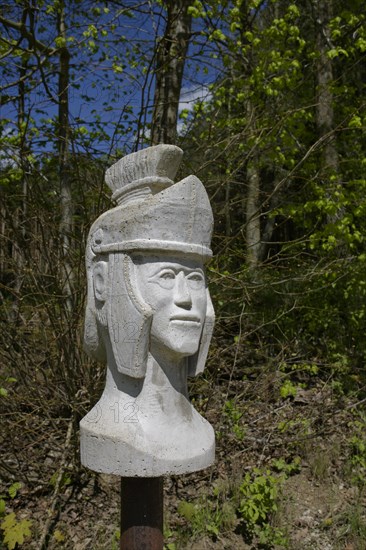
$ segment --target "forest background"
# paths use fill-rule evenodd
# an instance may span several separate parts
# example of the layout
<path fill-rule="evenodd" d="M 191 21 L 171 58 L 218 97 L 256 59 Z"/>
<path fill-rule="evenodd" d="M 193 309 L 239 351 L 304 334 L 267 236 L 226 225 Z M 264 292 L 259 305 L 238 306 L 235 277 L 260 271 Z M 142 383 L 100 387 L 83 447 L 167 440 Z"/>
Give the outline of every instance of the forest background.
<path fill-rule="evenodd" d="M 207 472 L 175 480 L 165 489 L 169 505 L 166 548 L 317 548 L 331 548 L 364 549 L 366 541 L 365 492 L 366 446 L 365 382 L 366 236 L 366 114 L 365 107 L 366 41 L 365 2 L 329 0 L 142 1 L 8 0 L 0 15 L 0 52 L 1 62 L 0 181 L 1 211 L 0 287 L 1 305 L 0 398 L 2 433 L 0 520 L 2 543 L 5 548 L 116 548 L 118 543 L 118 496 L 114 485 L 80 467 L 78 452 L 78 423 L 101 393 L 105 368 L 90 361 L 83 351 L 82 332 L 86 286 L 83 252 L 90 223 L 112 203 L 104 182 L 104 170 L 122 156 L 152 144 L 175 143 L 185 151 L 180 175 L 197 174 L 207 189 L 215 215 L 214 258 L 207 271 L 217 318 L 215 332 L 205 375 L 190 384 L 195 405 L 215 426 L 218 444 L 217 465 Z M 304 508 L 292 517 L 295 509 L 320 483 L 328 495 L 321 513 Z M 93 517 L 100 502 L 108 503 L 109 514 L 99 522 Z"/>

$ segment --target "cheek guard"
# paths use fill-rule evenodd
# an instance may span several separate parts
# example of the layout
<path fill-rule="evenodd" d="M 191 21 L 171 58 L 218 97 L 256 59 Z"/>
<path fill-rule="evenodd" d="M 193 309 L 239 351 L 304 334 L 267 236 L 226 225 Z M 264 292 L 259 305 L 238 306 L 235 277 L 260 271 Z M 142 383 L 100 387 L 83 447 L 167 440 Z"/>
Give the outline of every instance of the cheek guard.
<path fill-rule="evenodd" d="M 149 306 L 143 302 L 136 292 L 135 273 L 131 258 L 125 254 L 116 253 L 110 255 L 109 263 L 110 285 L 110 290 L 107 302 L 107 322 L 110 342 L 118 371 L 134 378 L 144 378 L 146 371 L 146 366 L 149 347 L 149 338 L 152 319 L 152 312 Z"/>

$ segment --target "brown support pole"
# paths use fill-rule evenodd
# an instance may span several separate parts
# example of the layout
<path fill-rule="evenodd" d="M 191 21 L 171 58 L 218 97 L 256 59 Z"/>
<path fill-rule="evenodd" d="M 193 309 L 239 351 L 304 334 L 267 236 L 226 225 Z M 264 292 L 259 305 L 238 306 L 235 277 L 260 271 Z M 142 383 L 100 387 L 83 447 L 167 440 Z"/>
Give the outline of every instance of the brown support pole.
<path fill-rule="evenodd" d="M 125 477 L 121 479 L 121 529 L 120 550 L 163 550 L 163 477 L 149 478 L 139 478 Z"/>

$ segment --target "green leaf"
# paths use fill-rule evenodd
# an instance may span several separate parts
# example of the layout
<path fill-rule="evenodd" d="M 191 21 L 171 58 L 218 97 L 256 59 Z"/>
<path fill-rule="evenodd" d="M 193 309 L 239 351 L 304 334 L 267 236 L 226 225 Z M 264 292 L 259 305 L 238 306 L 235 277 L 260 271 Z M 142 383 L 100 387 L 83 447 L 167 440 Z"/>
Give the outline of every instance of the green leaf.
<path fill-rule="evenodd" d="M 225 41 L 226 37 L 222 30 L 216 28 L 210 37 L 212 40 L 216 40 Z"/>
<path fill-rule="evenodd" d="M 6 504 L 4 499 L 0 498 L 0 516 L 3 516 L 5 512 Z"/>
<path fill-rule="evenodd" d="M 0 527 L 4 532 L 4 538 L 3 542 L 7 545 L 8 550 L 13 550 L 17 544 L 22 545 L 24 542 L 24 538 L 31 535 L 30 527 L 32 522 L 29 520 L 24 519 L 20 521 L 17 521 L 14 511 L 6 516 L 2 522 Z"/>
<path fill-rule="evenodd" d="M 195 505 L 186 501 L 180 501 L 178 505 L 178 511 L 179 515 L 183 516 L 187 521 L 192 521 L 193 518 L 195 514 Z"/>
<path fill-rule="evenodd" d="M 289 379 L 285 380 L 280 389 L 280 393 L 281 397 L 285 399 L 288 397 L 295 397 L 297 393 L 297 387 L 293 385 L 293 384 Z"/>
<path fill-rule="evenodd" d="M 56 529 L 54 533 L 53 538 L 54 538 L 56 542 L 60 542 L 60 543 L 64 542 L 65 538 L 65 537 L 62 532 L 58 529 Z"/>
<path fill-rule="evenodd" d="M 356 115 L 354 115 L 350 121 L 349 123 L 349 127 L 352 128 L 362 128 L 362 121 L 360 116 Z"/>
<path fill-rule="evenodd" d="M 112 68 L 115 73 L 122 73 L 123 71 L 123 67 L 115 63 L 113 63 Z"/>
<path fill-rule="evenodd" d="M 207 530 L 208 532 L 214 534 L 212 535 L 218 536 L 220 531 L 219 532 L 219 528 L 216 525 L 212 524 L 208 524 L 207 526 Z"/>
<path fill-rule="evenodd" d="M 19 489 L 20 489 L 22 485 L 20 482 L 16 482 L 12 484 L 8 490 L 9 495 L 12 499 L 16 496 Z"/>
<path fill-rule="evenodd" d="M 66 46 L 66 39 L 64 37 L 60 36 L 59 36 L 55 38 L 55 44 L 57 48 L 62 48 Z"/>

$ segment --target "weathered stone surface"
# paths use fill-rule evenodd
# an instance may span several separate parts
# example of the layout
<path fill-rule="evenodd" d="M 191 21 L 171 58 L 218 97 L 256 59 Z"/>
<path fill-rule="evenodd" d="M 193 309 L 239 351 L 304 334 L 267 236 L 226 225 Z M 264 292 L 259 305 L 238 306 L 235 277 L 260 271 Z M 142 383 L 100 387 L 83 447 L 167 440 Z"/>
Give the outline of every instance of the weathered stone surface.
<path fill-rule="evenodd" d="M 182 154 L 178 146 L 158 145 L 123 158 L 107 171 L 106 179 L 119 205 L 101 215 L 92 226 L 87 243 L 86 260 L 88 283 L 88 295 L 85 324 L 85 348 L 91 357 L 107 363 L 106 387 L 99 401 L 81 422 L 81 460 L 84 465 L 96 471 L 124 476 L 150 477 L 192 472 L 206 467 L 213 463 L 215 445 L 213 428 L 190 404 L 187 389 L 187 377 L 203 371 L 213 328 L 214 313 L 205 278 L 204 265 L 211 256 L 210 243 L 213 223 L 211 207 L 204 187 L 198 178 L 191 176 L 175 184 L 173 182 Z"/>

